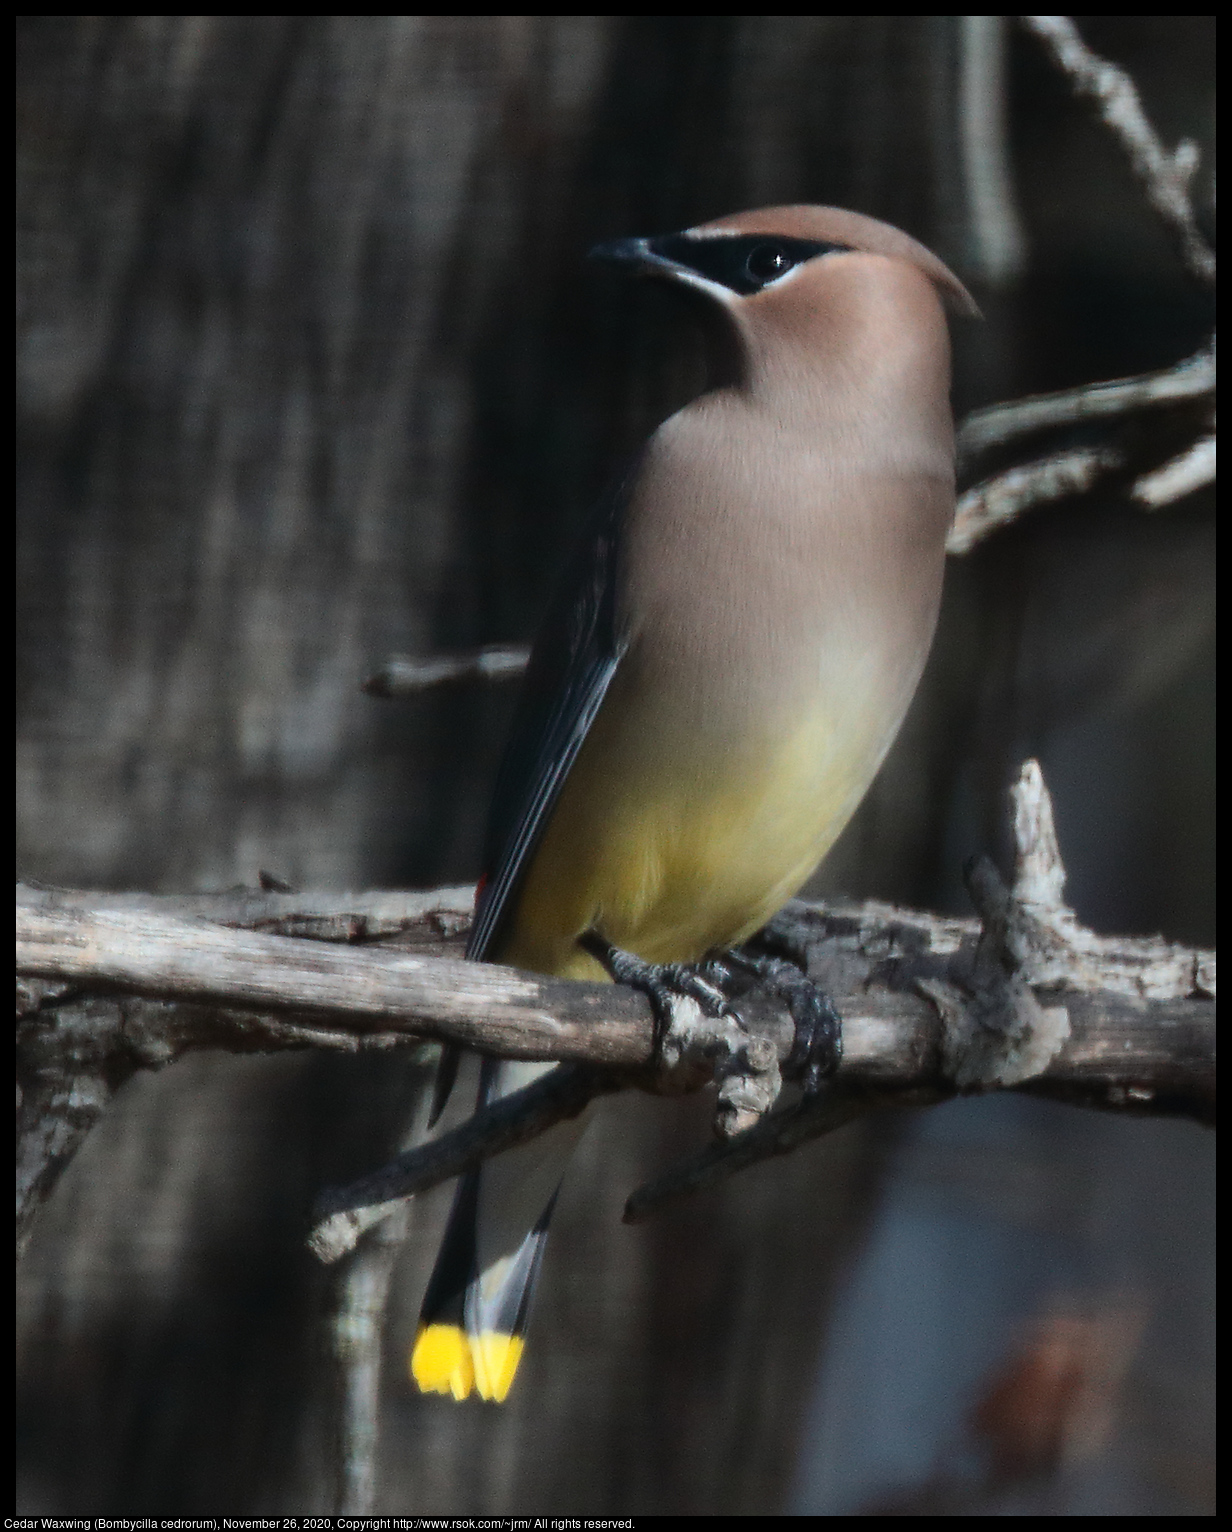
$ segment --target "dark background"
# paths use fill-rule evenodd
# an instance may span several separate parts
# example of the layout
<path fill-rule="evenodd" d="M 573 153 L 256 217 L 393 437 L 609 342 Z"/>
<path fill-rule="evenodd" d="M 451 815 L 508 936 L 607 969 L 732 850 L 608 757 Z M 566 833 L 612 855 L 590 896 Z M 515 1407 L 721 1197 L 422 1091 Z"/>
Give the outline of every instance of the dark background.
<path fill-rule="evenodd" d="M 528 638 L 574 525 L 619 458 L 700 385 L 703 363 L 692 313 L 654 288 L 605 282 L 582 258 L 600 238 L 677 229 L 739 208 L 786 200 L 839 203 L 898 223 L 939 251 L 974 287 L 987 320 L 956 328 L 955 409 L 1168 364 L 1202 343 L 1211 305 L 1182 270 L 1117 150 L 1029 36 L 1007 29 L 1009 154 L 1026 255 L 1016 275 L 992 284 L 966 203 L 955 102 L 964 35 L 958 18 L 47 18 L 18 23 L 18 875 L 72 886 L 177 891 L 255 884 L 259 867 L 306 888 L 427 887 L 474 878 L 487 796 L 511 690 L 449 687 L 403 702 L 363 697 L 357 683 L 389 654 Z M 863 1504 L 908 1468 L 818 1489 L 833 1357 L 853 1355 L 841 1395 L 911 1454 L 911 1424 L 877 1425 L 878 1376 L 858 1363 L 862 1321 L 851 1303 L 933 1126 L 864 1122 L 634 1232 L 617 1221 L 623 1196 L 647 1171 L 705 1138 L 706 1104 L 619 1100 L 601 1108 L 564 1194 L 523 1376 L 504 1410 L 415 1397 L 401 1367 L 447 1191 L 424 1198 L 391 1305 L 379 1510 L 600 1514 L 838 1509 Z M 175 1514 L 328 1509 L 326 1360 L 319 1325 L 328 1285 L 301 1245 L 315 1191 L 380 1159 L 398 1132 L 412 1064 L 305 1056 L 260 1059 L 201 1056 L 129 1083 L 64 1180 L 19 1274 L 20 1507 L 24 1513 Z M 965 911 L 959 868 L 973 850 L 1002 847 L 1003 790 L 1025 754 L 1038 753 L 1054 793 L 1072 903 L 1094 927 L 1213 943 L 1213 496 L 1208 490 L 1153 516 L 1099 496 L 1038 512 L 951 567 L 938 645 L 899 746 L 814 887 Z M 989 1118 L 980 1145 L 1013 1143 L 1041 1189 L 1022 1230 L 1066 1229 L 1067 1249 L 1107 1251 L 1109 1208 L 1140 1233 L 1119 1267 L 1045 1260 L 1026 1308 L 1052 1290 L 1133 1291 L 1148 1317 L 1118 1404 L 1120 1452 L 1102 1508 L 1201 1512 L 1213 1509 L 1211 1137 L 1185 1124 L 1123 1123 L 1057 1108 L 1011 1134 Z M 1204 146 L 1198 201 L 1209 205 L 1215 41 L 1210 17 L 1082 19 L 1089 43 L 1132 70 L 1162 137 Z M 937 1218 L 953 1213 L 977 1149 L 943 1157 Z M 943 1284 L 918 1325 L 940 1356 L 956 1321 Z"/>

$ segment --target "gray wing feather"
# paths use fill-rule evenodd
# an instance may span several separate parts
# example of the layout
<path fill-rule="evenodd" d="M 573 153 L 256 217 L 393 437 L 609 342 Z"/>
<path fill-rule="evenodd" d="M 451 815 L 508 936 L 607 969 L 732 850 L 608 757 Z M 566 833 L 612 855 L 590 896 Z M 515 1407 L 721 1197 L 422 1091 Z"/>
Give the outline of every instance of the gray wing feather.
<path fill-rule="evenodd" d="M 533 650 L 496 785 L 489 823 L 485 860 L 486 872 L 466 956 L 483 960 L 497 940 L 521 880 L 569 772 L 602 705 L 624 650 L 617 631 L 616 594 L 619 525 L 628 496 L 629 475 L 599 506 L 569 564 Z"/>

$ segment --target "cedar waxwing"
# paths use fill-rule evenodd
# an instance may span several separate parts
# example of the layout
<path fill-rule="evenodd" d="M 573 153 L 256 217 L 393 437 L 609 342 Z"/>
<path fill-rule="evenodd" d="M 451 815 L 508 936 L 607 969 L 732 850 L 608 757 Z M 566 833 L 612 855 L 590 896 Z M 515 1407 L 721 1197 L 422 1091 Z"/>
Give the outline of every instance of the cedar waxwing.
<path fill-rule="evenodd" d="M 901 231 L 863 215 L 828 207 L 786 206 L 745 213 L 661 238 L 619 240 L 593 253 L 702 291 L 719 307 L 735 340 L 739 371 L 661 424 L 626 479 L 602 503 L 572 561 L 533 653 L 496 787 L 469 956 L 559 976 L 600 980 L 608 975 L 578 940 L 596 935 L 647 963 L 692 963 L 752 936 L 805 882 L 859 805 L 895 736 L 923 669 L 938 615 L 945 544 L 955 504 L 949 346 L 943 301 L 975 314 L 969 294 L 937 257 Z M 520 1359 L 528 1307 L 563 1166 L 581 1128 L 569 1123 L 462 1178 L 423 1307 L 410 1369 L 421 1390 L 504 1400 Z M 480 1104 L 509 1093 L 552 1066 L 483 1061 Z"/>

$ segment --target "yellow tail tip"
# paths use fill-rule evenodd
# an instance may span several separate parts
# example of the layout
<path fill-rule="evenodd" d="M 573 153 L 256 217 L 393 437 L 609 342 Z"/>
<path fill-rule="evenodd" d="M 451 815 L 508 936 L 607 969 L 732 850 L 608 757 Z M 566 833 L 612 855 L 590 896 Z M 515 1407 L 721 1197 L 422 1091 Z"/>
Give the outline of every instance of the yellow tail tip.
<path fill-rule="evenodd" d="M 521 1358 L 524 1345 L 521 1337 L 495 1332 L 485 1332 L 477 1337 L 468 1337 L 461 1327 L 449 1324 L 430 1324 L 420 1328 L 409 1358 L 410 1375 L 422 1393 L 452 1394 L 455 1400 L 466 1399 L 474 1389 L 484 1399 L 499 1403 L 506 1400 Z"/>
<path fill-rule="evenodd" d="M 467 1337 L 459 1326 L 447 1324 L 430 1324 L 420 1328 L 409 1357 L 409 1370 L 412 1378 L 422 1392 L 450 1393 L 457 1401 L 468 1397 L 475 1383 L 475 1374 Z"/>
<path fill-rule="evenodd" d="M 484 1332 L 477 1337 L 470 1338 L 475 1384 L 482 1398 L 500 1403 L 504 1401 L 510 1389 L 522 1355 L 523 1341 L 521 1337 L 497 1332 Z"/>

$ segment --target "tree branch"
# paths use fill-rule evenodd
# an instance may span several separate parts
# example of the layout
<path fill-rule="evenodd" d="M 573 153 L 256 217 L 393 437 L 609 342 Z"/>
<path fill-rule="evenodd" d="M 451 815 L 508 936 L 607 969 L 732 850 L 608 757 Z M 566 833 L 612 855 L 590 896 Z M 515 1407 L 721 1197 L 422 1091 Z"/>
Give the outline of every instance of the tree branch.
<path fill-rule="evenodd" d="M 390 1048 L 443 1040 L 504 1057 L 563 1061 L 587 1068 L 560 1072 L 326 1201 L 319 1253 L 336 1257 L 408 1195 L 576 1113 L 595 1092 L 630 1084 L 662 1093 L 695 1088 L 713 1075 L 772 1075 L 793 1050 L 794 1025 L 781 1002 L 756 989 L 737 997 L 741 1022 L 708 1025 L 692 1000 L 679 999 L 671 1031 L 679 1055 L 670 1069 L 653 1061 L 654 1022 L 645 996 L 619 986 L 557 980 L 444 955 L 462 939 L 461 890 L 406 896 L 225 895 L 213 901 L 215 912 L 262 928 L 277 920 L 313 935 L 288 937 L 206 920 L 207 901 L 18 889 L 19 1209 L 23 1233 L 112 1092 L 138 1067 L 161 1067 L 189 1049 Z M 1019 872 L 1011 895 L 987 866 L 970 883 L 983 920 L 958 920 L 876 904 L 792 904 L 762 933 L 762 950 L 793 953 L 833 998 L 843 1018 L 844 1051 L 829 1098 L 777 1111 L 708 1154 L 681 1186 L 786 1148 L 878 1103 L 940 1099 L 958 1091 L 1019 1087 L 1071 1101 L 1213 1119 L 1215 954 L 1153 939 L 1100 937 L 1083 929 L 1060 899 L 1063 880 L 1047 796 L 1035 764 L 1028 763 L 1014 799 Z M 355 945 L 354 931 L 370 927 L 394 932 L 392 942 Z M 656 1192 L 634 1206 L 658 1205 L 666 1194 Z"/>
<path fill-rule="evenodd" d="M 1181 403 L 1213 396 L 1217 385 L 1215 336 L 1193 356 L 1160 371 L 1017 400 L 973 411 L 965 418 L 956 436 L 960 462 L 967 462 L 985 452 L 1046 429 L 1098 419 L 1117 417 L 1137 410 Z"/>
<path fill-rule="evenodd" d="M 1196 144 L 1184 139 L 1172 153 L 1167 150 L 1144 112 L 1133 80 L 1126 72 L 1087 48 L 1071 19 L 1064 16 L 1022 16 L 1021 23 L 1043 43 L 1057 65 L 1067 77 L 1075 93 L 1094 100 L 1101 119 L 1121 146 L 1151 205 L 1172 236 L 1187 268 L 1203 285 L 1215 286 L 1216 256 L 1198 226 L 1189 189 L 1200 158 Z"/>
<path fill-rule="evenodd" d="M 633 991 L 547 978 L 507 968 L 403 951 L 361 950 L 325 942 L 240 930 L 148 909 L 101 908 L 94 895 L 21 889 L 17 909 L 17 968 L 22 975 L 85 989 L 180 1002 L 175 1017 L 166 1017 L 159 1042 L 171 1058 L 188 1048 L 220 1045 L 223 1033 L 234 1030 L 244 1049 L 300 1046 L 304 1040 L 353 1049 L 404 1045 L 408 1037 L 437 1039 L 511 1058 L 577 1060 L 616 1066 L 645 1063 L 651 1054 L 652 1025 L 649 1003 Z M 129 1051 L 148 1050 L 153 1042 L 145 1033 L 156 1013 L 146 1011 L 127 1025 L 121 1044 Z"/>

